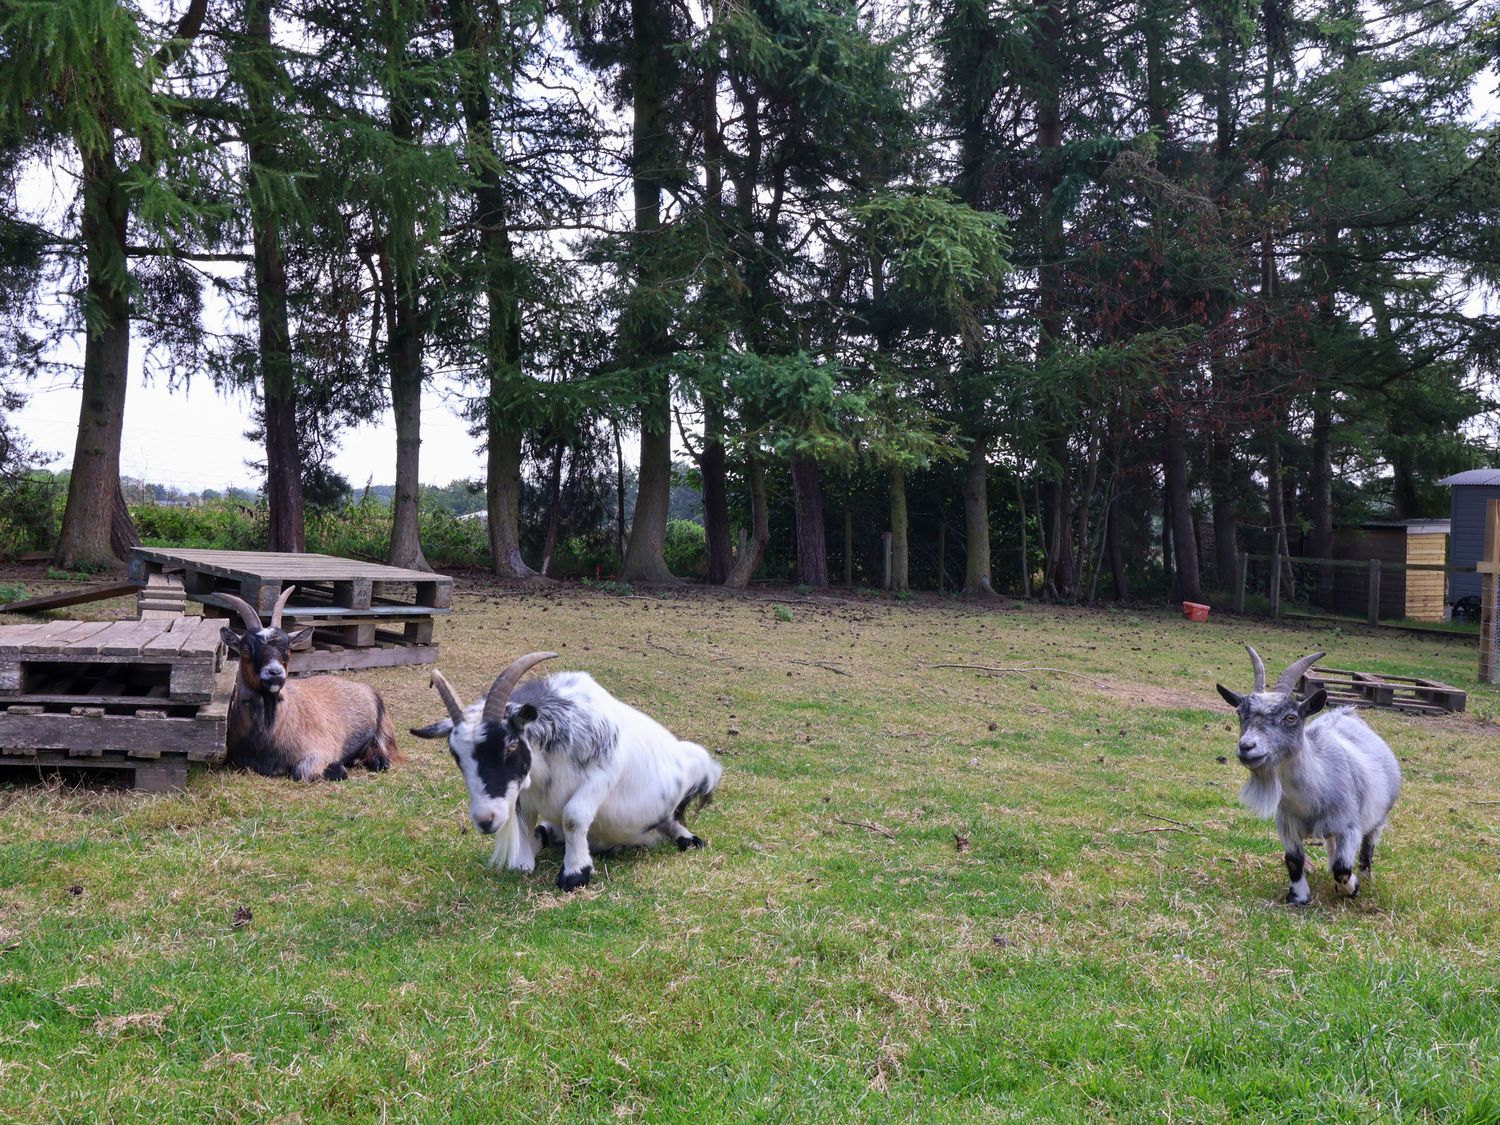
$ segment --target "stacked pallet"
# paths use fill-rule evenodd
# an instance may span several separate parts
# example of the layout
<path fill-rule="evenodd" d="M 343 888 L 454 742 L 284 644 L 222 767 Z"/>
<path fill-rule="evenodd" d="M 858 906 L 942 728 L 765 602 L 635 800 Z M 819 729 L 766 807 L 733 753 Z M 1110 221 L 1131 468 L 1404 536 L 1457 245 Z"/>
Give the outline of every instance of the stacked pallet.
<path fill-rule="evenodd" d="M 130 775 L 135 787 L 158 793 L 184 787 L 190 761 L 223 761 L 228 699 L 233 673 L 220 638 L 221 622 L 199 617 L 107 622 L 51 621 L 0 628 L 0 765 L 119 770 Z"/>
<path fill-rule="evenodd" d="M 1435 680 L 1318 667 L 1304 674 L 1298 685 L 1298 692 L 1304 696 L 1320 689 L 1327 691 L 1330 703 L 1337 705 L 1352 704 L 1393 709 L 1415 713 L 1437 714 L 1464 711 L 1466 706 L 1466 692 Z"/>
<path fill-rule="evenodd" d="M 442 575 L 317 554 L 138 548 L 132 553 L 131 576 L 145 587 L 165 575 L 181 574 L 186 597 L 203 605 L 210 614 L 238 617 L 224 594 L 242 598 L 266 618 L 285 587 L 296 587 L 291 601 L 284 609 L 282 623 L 289 632 L 312 626 L 314 633 L 309 651 L 300 652 L 292 661 L 293 674 L 348 669 L 435 663 L 439 656 L 433 629 L 437 618 L 450 612 L 453 579 Z"/>

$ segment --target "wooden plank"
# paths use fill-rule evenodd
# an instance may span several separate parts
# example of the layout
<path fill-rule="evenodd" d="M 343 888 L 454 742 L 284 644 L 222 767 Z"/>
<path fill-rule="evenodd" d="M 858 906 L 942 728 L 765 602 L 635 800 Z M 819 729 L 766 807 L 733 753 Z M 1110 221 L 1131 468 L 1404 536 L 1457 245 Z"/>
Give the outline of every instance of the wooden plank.
<path fill-rule="evenodd" d="M 222 754 L 226 725 L 222 719 L 197 717 L 142 720 L 132 716 L 43 714 L 39 715 L 18 715 L 11 711 L 0 711 L 0 750 L 11 752 L 18 750 L 60 750 L 78 754 L 91 755 L 107 752 L 125 754 L 138 747 L 148 746 L 166 754 Z"/>
<path fill-rule="evenodd" d="M 439 644 L 425 646 L 395 645 L 388 647 L 343 648 L 336 650 L 319 650 L 299 655 L 293 659 L 292 675 L 356 669 L 433 664 L 439 659 Z"/>
<path fill-rule="evenodd" d="M 120 755 L 81 758 L 58 753 L 32 754 L 0 751 L 0 765 L 34 768 L 39 771 L 49 768 L 122 771 L 130 774 L 133 788 L 145 793 L 166 794 L 183 790 L 186 785 L 188 761 L 180 758 L 161 761 L 144 761 Z"/>
<path fill-rule="evenodd" d="M 80 587 L 64 592 L 40 596 L 0 605 L 0 613 L 35 613 L 135 594 L 138 589 L 137 584 L 129 581 L 121 582 L 117 581 Z"/>
<path fill-rule="evenodd" d="M 0 627 L 0 657 L 21 655 L 29 643 L 42 640 L 68 629 L 75 623 L 70 621 L 45 621 L 12 626 Z"/>
<path fill-rule="evenodd" d="M 84 640 L 104 631 L 113 622 L 105 621 L 85 621 L 72 623 L 72 627 L 57 633 L 47 639 L 29 644 L 26 652 L 26 656 L 53 654 L 60 654 L 75 642 Z"/>

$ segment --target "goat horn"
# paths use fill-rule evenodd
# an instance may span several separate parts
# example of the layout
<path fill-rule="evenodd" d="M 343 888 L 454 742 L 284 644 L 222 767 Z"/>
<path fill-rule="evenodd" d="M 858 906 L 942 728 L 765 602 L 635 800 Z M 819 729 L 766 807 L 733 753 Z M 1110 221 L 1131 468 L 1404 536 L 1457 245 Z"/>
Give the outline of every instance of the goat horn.
<path fill-rule="evenodd" d="M 295 590 L 296 586 L 289 586 L 281 593 L 276 602 L 271 617 L 270 627 L 274 629 L 281 629 L 283 612 L 288 601 Z"/>
<path fill-rule="evenodd" d="M 456 726 L 463 722 L 464 710 L 450 684 L 438 669 L 434 667 L 431 672 L 430 685 L 435 687 L 443 701 L 451 719 Z"/>
<path fill-rule="evenodd" d="M 1304 673 L 1325 656 L 1326 652 L 1317 652 L 1302 658 L 1290 665 L 1281 675 L 1277 683 L 1277 690 L 1281 692 L 1291 692 L 1295 690 L 1298 682 Z"/>
<path fill-rule="evenodd" d="M 534 666 L 546 660 L 556 658 L 559 654 L 552 652 L 533 652 L 520 657 L 496 678 L 485 700 L 483 715 L 485 722 L 498 723 L 505 717 L 505 707 L 514 688 L 524 674 Z"/>
<path fill-rule="evenodd" d="M 1247 643 L 1246 648 L 1251 659 L 1254 672 L 1254 684 L 1253 691 L 1257 693 L 1264 692 L 1266 688 L 1266 672 L 1262 659 L 1256 650 Z"/>
<path fill-rule="evenodd" d="M 218 596 L 224 601 L 229 603 L 232 609 L 236 610 L 248 628 L 253 631 L 260 631 L 264 627 L 258 613 L 249 603 L 234 595 L 228 594 L 222 594 Z"/>

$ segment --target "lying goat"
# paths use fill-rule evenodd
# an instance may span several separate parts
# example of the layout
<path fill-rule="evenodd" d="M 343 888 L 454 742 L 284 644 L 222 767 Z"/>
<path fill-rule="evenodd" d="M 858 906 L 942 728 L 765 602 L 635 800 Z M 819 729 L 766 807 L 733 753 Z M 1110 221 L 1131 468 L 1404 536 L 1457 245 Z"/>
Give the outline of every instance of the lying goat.
<path fill-rule="evenodd" d="M 378 692 L 364 683 L 327 676 L 297 681 L 288 680 L 290 650 L 312 634 L 311 627 L 289 635 L 280 628 L 284 608 L 295 587 L 288 587 L 276 602 L 269 627 L 264 627 L 255 609 L 238 597 L 221 595 L 242 617 L 248 629 L 243 632 L 222 628 L 221 637 L 240 663 L 229 708 L 226 744 L 230 763 L 269 776 L 289 776 L 302 780 L 343 780 L 353 765 L 384 771 L 398 756 L 393 727 Z"/>
<path fill-rule="evenodd" d="M 432 678 L 450 717 L 411 732 L 428 740 L 445 736 L 469 790 L 471 819 L 481 832 L 499 835 L 490 865 L 525 871 L 534 870 L 538 840 L 549 843 L 551 825 L 561 827 L 566 852 L 557 885 L 566 891 L 587 885 L 592 873 L 591 845 L 602 849 L 674 840 L 681 851 L 705 844 L 683 822 L 690 802 L 708 803 L 723 770 L 701 745 L 678 740 L 656 721 L 613 697 L 585 672 L 560 673 L 516 686 L 526 671 L 556 653 L 532 653 L 519 658 L 497 678 L 486 697 L 465 710 L 441 672 L 433 670 Z"/>
<path fill-rule="evenodd" d="M 1337 892 L 1351 897 L 1358 894 L 1360 876 L 1353 871 L 1356 855 L 1361 874 L 1369 876 L 1376 846 L 1401 787 L 1400 767 L 1388 745 L 1348 706 L 1306 721 L 1327 704 L 1327 691 L 1319 689 L 1299 703 L 1292 694 L 1302 674 L 1326 654 L 1319 652 L 1296 661 L 1282 674 L 1273 690 L 1267 691 L 1264 664 L 1254 648 L 1247 646 L 1256 678 L 1252 694 L 1241 696 L 1218 684 L 1220 695 L 1238 710 L 1241 728 L 1237 755 L 1251 775 L 1240 792 L 1241 802 L 1263 817 L 1274 816 L 1284 848 L 1290 883 L 1284 902 L 1303 906 L 1311 899 L 1305 872 L 1304 838 L 1324 838 Z"/>

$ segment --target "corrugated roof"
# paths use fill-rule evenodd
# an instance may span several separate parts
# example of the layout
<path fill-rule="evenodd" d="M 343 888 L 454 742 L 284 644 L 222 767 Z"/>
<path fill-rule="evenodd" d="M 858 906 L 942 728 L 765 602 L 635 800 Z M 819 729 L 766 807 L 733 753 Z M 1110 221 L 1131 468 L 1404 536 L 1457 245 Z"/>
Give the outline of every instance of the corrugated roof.
<path fill-rule="evenodd" d="M 1448 533 L 1451 529 L 1451 519 L 1433 518 L 1417 518 L 1402 520 L 1376 520 L 1363 522 L 1360 527 L 1367 530 L 1388 529 L 1394 530 L 1405 529 L 1409 532 L 1418 534 L 1427 533 L 1433 534 Z"/>
<path fill-rule="evenodd" d="M 1458 473 L 1442 479 L 1438 483 L 1445 486 L 1485 486 L 1500 485 L 1500 470 L 1492 469 L 1477 469 Z"/>

